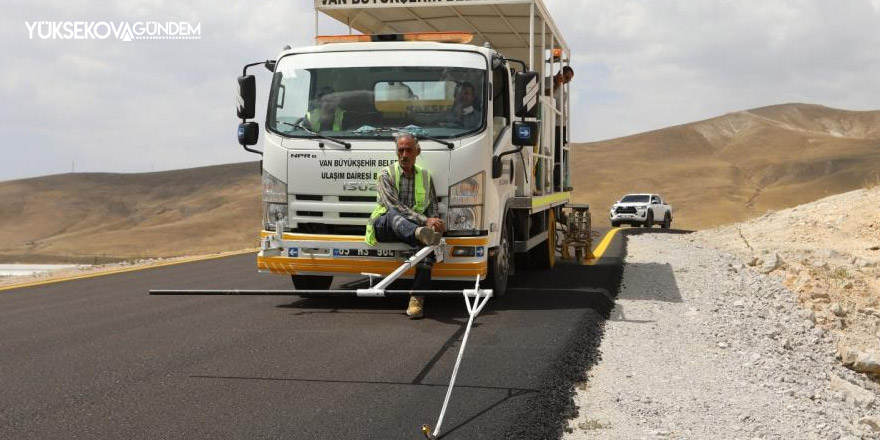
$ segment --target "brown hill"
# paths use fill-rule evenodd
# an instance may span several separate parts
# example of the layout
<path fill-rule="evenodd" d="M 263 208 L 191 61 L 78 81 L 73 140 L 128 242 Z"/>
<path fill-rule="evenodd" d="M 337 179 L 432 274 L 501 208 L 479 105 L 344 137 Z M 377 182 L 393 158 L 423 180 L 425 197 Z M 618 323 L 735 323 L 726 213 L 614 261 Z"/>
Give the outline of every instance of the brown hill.
<path fill-rule="evenodd" d="M 149 257 L 203 254 L 257 246 L 257 233 L 260 223 L 259 163 L 252 162 L 161 172 L 137 174 L 80 173 L 57 175 L 4 182 L 0 182 L 0 262 L 76 262 L 89 263 Z"/>
<path fill-rule="evenodd" d="M 674 225 L 679 228 L 700 229 L 752 218 L 768 211 L 786 208 L 859 188 L 880 178 L 880 111 L 860 112 L 839 110 L 816 105 L 786 104 L 733 113 L 707 120 L 611 140 L 575 145 L 572 149 L 573 184 L 576 189 L 575 201 L 590 203 L 598 224 L 608 224 L 608 209 L 617 198 L 628 192 L 656 192 L 668 199 L 675 211 Z"/>
<path fill-rule="evenodd" d="M 791 104 L 762 108 L 622 138 L 573 146 L 575 201 L 592 204 L 597 225 L 607 224 L 607 210 L 616 198 L 628 192 L 658 192 L 668 199 L 675 208 L 675 227 L 698 229 L 744 220 L 761 214 L 859 188 L 870 182 L 880 182 L 880 112 L 850 112 L 812 105 Z M 4 182 L 0 182 L 0 262 L 92 262 L 212 253 L 256 246 L 260 224 L 259 165 L 253 162 L 155 173 L 135 174 L 67 174 Z"/>

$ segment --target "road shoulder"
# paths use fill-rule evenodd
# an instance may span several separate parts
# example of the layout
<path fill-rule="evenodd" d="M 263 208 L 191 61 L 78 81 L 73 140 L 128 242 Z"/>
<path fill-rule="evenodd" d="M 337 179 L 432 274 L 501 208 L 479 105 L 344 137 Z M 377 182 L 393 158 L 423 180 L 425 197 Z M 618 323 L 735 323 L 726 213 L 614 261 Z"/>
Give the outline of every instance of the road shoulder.
<path fill-rule="evenodd" d="M 576 393 L 579 415 L 570 421 L 565 439 L 712 438 L 859 438 L 874 435 L 869 425 L 880 395 L 861 376 L 835 364 L 833 337 L 799 316 L 794 295 L 775 278 L 764 276 L 739 263 L 738 259 L 698 243 L 688 235 L 646 234 L 629 236 L 623 284 L 600 347 L 602 359 Z"/>

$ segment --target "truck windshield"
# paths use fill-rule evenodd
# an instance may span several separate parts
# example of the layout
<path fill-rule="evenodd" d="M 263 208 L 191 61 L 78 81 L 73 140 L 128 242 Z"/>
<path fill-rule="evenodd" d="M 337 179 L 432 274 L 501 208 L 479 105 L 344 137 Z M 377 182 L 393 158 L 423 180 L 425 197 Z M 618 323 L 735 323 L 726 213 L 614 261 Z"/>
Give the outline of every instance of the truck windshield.
<path fill-rule="evenodd" d="M 416 126 L 422 134 L 440 138 L 456 137 L 482 130 L 486 119 L 485 103 L 486 63 L 484 57 L 470 52 L 406 51 L 382 52 L 341 52 L 304 54 L 283 57 L 278 64 L 273 80 L 267 117 L 267 127 L 280 134 L 295 137 L 313 137 L 315 133 L 336 138 L 390 137 L 396 128 Z"/>
<path fill-rule="evenodd" d="M 626 195 L 621 199 L 620 203 L 649 203 L 649 195 Z"/>

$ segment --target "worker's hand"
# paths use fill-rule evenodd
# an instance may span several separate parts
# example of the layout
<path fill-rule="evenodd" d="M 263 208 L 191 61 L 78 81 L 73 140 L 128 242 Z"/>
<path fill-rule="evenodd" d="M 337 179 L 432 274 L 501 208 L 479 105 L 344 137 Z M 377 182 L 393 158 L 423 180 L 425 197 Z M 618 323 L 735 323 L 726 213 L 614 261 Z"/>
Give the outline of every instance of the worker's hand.
<path fill-rule="evenodd" d="M 440 233 L 445 233 L 445 223 L 441 219 L 437 218 L 428 218 L 426 221 L 426 226 L 432 227 L 436 231 Z"/>

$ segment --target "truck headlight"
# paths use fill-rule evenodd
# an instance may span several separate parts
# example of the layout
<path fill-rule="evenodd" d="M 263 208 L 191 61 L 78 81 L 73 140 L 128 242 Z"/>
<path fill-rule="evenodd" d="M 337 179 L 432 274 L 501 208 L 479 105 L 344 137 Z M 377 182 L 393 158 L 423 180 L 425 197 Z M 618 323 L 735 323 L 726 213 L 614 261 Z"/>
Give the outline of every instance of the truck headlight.
<path fill-rule="evenodd" d="M 448 221 L 448 230 L 477 230 L 481 229 L 482 213 L 482 207 L 459 207 L 455 208 L 450 208 L 447 215 Z"/>
<path fill-rule="evenodd" d="M 449 187 L 449 195 L 447 217 L 447 230 L 483 230 L 483 214 L 485 179 L 485 172 L 480 172 Z"/>
<path fill-rule="evenodd" d="M 287 184 L 264 170 L 262 177 L 262 206 L 264 226 L 266 230 L 275 230 L 275 222 L 280 221 L 288 222 Z"/>

